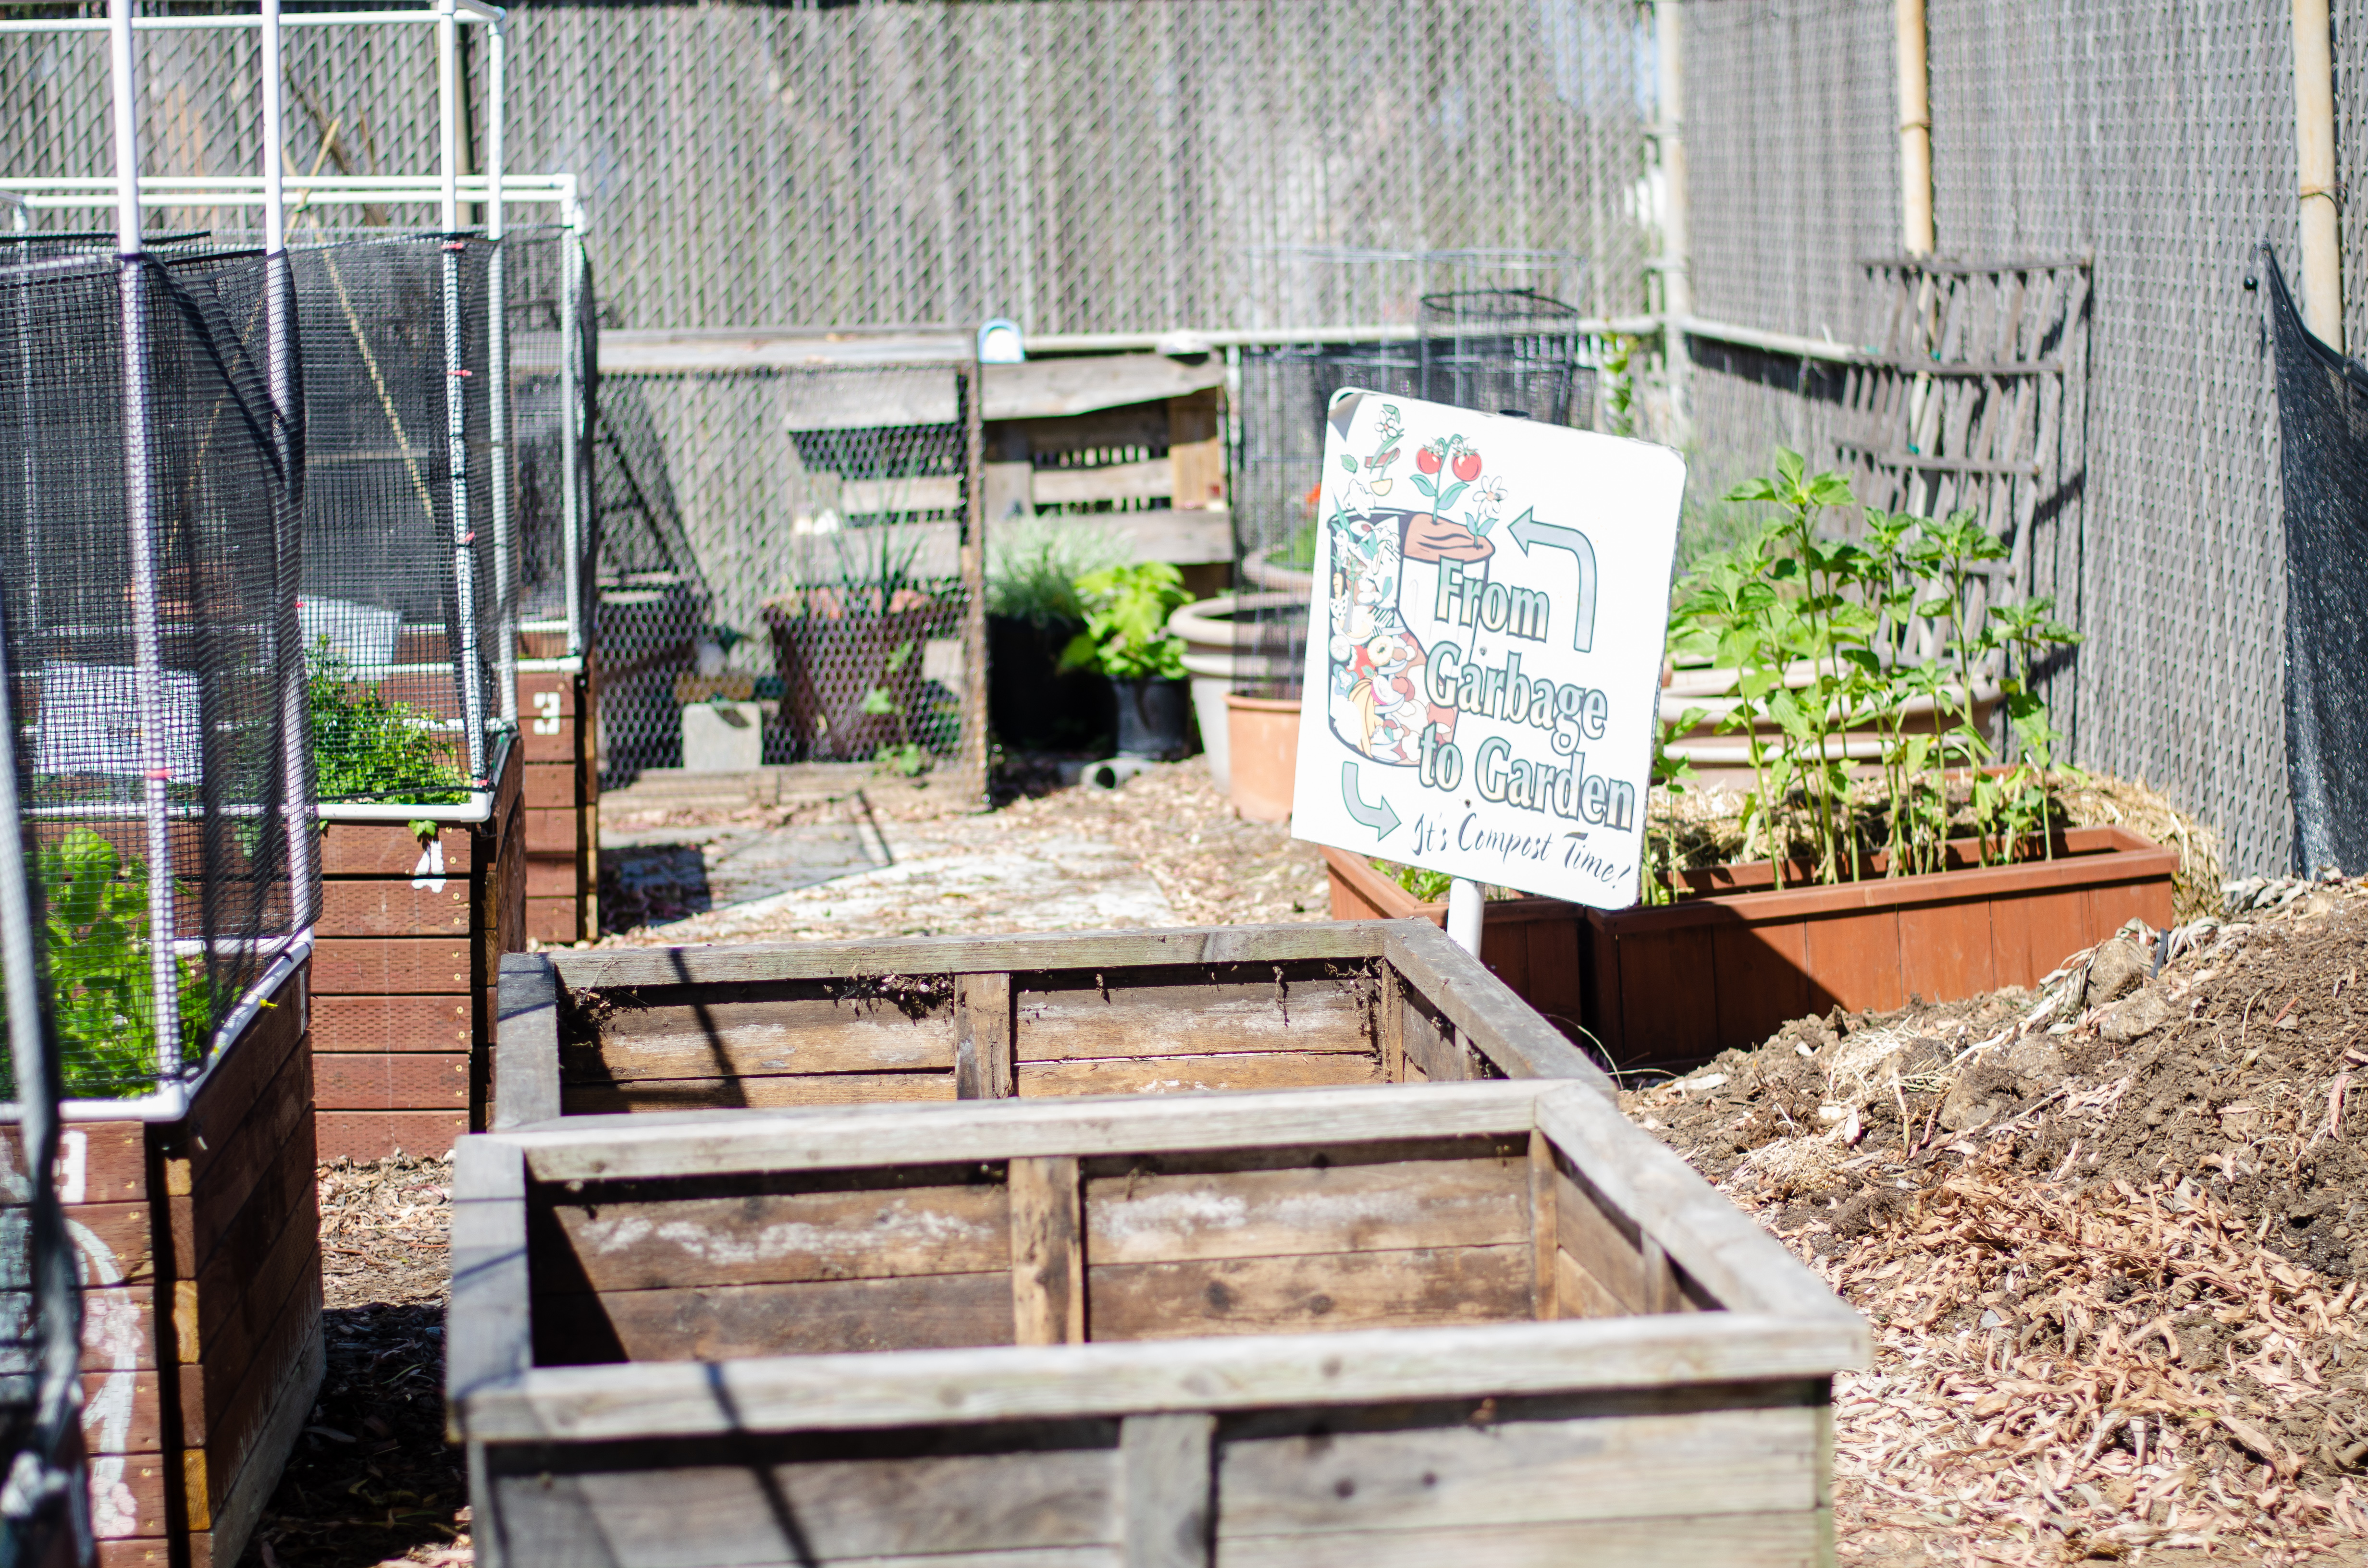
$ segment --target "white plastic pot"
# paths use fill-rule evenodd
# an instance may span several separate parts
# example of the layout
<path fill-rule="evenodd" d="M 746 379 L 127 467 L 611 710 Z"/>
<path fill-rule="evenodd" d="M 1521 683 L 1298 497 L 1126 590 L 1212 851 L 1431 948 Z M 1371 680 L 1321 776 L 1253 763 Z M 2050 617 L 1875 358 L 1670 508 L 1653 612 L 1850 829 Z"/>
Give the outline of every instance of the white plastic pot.
<path fill-rule="evenodd" d="M 1183 662 L 1190 680 L 1192 704 L 1213 781 L 1220 790 L 1231 793 L 1229 718 L 1224 697 L 1240 687 L 1292 676 L 1298 672 L 1274 668 L 1281 661 L 1236 653 L 1233 616 L 1240 611 L 1280 608 L 1305 602 L 1304 596 L 1285 592 L 1224 595 L 1177 608 L 1167 625 L 1186 644 Z"/>

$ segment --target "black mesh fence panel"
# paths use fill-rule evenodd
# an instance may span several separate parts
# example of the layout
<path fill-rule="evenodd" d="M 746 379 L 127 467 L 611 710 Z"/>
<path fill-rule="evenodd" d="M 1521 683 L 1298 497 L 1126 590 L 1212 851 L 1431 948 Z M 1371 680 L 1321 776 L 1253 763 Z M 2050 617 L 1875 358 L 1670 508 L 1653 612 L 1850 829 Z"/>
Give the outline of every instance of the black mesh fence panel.
<path fill-rule="evenodd" d="M 276 272 L 249 253 L 142 263 L 126 274 L 112 256 L 49 256 L 0 270 L 0 593 L 5 593 L 13 702 L 27 763 L 23 798 L 44 888 L 59 1051 L 69 1096 L 134 1095 L 198 1069 L 220 1028 L 315 906 L 314 889 L 290 883 L 290 837 L 310 833 L 302 746 L 289 744 L 299 650 L 292 585 L 297 430 L 278 419 L 261 358 Z"/>
<path fill-rule="evenodd" d="M 911 767 L 932 767 L 957 755 L 965 687 L 961 555 L 969 513 L 964 367 L 928 364 L 632 378 L 604 387 L 600 404 L 598 642 L 604 788 L 620 788 L 645 768 L 683 765 L 684 710 L 705 703 L 761 705 L 764 762 L 878 760 L 884 747 Z"/>
<path fill-rule="evenodd" d="M 2261 248 L 2274 344 L 2287 561 L 2284 709 L 2287 776 L 2294 811 L 2294 868 L 2308 873 L 2331 865 L 2354 873 L 2368 866 L 2368 368 L 2339 353 L 2309 332 L 2296 308 L 2271 246 Z"/>
<path fill-rule="evenodd" d="M 483 734 L 502 711 L 497 676 L 510 590 L 495 534 L 486 320 L 490 244 L 427 234 L 303 245 L 293 250 L 308 420 L 302 623 L 313 679 L 319 786 L 324 800 L 449 802 L 461 798 L 477 778 L 467 737 L 472 720 Z"/>

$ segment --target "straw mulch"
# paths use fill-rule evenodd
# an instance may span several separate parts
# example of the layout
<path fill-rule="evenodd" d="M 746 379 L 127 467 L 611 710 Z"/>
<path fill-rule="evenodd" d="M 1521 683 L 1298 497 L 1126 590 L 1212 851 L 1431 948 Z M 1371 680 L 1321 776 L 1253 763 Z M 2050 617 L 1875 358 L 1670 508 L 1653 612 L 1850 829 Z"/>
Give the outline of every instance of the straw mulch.
<path fill-rule="evenodd" d="M 2368 1108 L 2348 1106 L 2354 1074 L 2368 1066 L 2368 1006 L 2356 993 L 2368 937 L 2368 888 L 2291 885 L 2243 925 L 2206 920 L 2077 954 L 2040 989 L 1884 1016 L 1799 1020 L 1754 1051 L 1732 1051 L 1690 1079 L 1624 1096 L 1630 1113 L 1681 1152 L 1827 1279 L 1875 1328 L 1875 1364 L 1836 1381 L 1837 1517 L 1842 1562 L 2052 1564 L 2090 1561 L 2368 1562 Z"/>

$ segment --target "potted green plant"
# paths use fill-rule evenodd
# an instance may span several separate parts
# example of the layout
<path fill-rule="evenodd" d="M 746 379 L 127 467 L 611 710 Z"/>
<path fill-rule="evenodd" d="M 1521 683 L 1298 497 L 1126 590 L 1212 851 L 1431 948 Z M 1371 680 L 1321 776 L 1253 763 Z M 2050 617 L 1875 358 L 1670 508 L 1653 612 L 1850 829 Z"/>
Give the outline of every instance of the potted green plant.
<path fill-rule="evenodd" d="M 987 584 L 988 704 L 991 725 L 1008 748 L 1099 752 L 1107 746 L 1115 723 L 1110 687 L 1089 670 L 1062 667 L 1062 656 L 1075 638 L 1086 631 L 1087 613 L 1076 585 L 1078 578 L 1123 562 L 1131 553 L 1130 544 L 1085 519 L 1024 521 L 993 532 Z"/>
<path fill-rule="evenodd" d="M 2041 659 L 2078 640 L 2044 599 L 2011 605 L 1989 597 L 1990 569 L 2007 549 L 1967 511 L 1937 519 L 1858 506 L 1844 475 L 1810 472 L 1798 454 L 1780 450 L 1771 474 L 1736 486 L 1725 501 L 1764 509 L 1744 539 L 1701 560 L 1674 595 L 1669 640 L 1675 658 L 1730 671 L 1721 699 L 1665 712 L 1638 907 L 1611 915 L 1533 898 L 1490 904 L 1482 957 L 1542 1009 L 1577 1019 L 1621 1065 L 1683 1063 L 1762 1039 L 1784 1019 L 1835 1006 L 1883 1008 L 2033 983 L 2063 957 L 2108 935 L 2132 916 L 2169 924 L 2180 857 L 2119 827 L 2075 825 L 2060 797 L 2080 776 L 2066 766 L 2035 679 Z M 1722 833 L 1677 808 L 1694 786 L 1692 767 L 1669 744 L 1704 730 L 1733 735 L 1749 780 Z M 1372 866 L 1329 850 L 1335 917 L 1444 915 Z M 1854 511 L 1861 526 L 1846 533 L 1832 523 Z"/>
<path fill-rule="evenodd" d="M 1087 612 L 1087 628 L 1073 638 L 1061 661 L 1064 668 L 1096 670 L 1109 677 L 1117 699 L 1117 750 L 1121 756 L 1168 759 L 1183 756 L 1190 749 L 1190 705 L 1183 642 L 1167 626 L 1171 611 L 1192 599 L 1174 564 L 1151 562 L 1107 568 L 1079 577 L 1076 585 Z"/>
<path fill-rule="evenodd" d="M 919 529 L 886 525 L 843 528 L 825 536 L 827 547 L 805 551 L 798 562 L 798 585 L 762 607 L 783 689 L 783 712 L 791 743 L 803 757 L 874 761 L 884 750 L 908 760 L 913 720 L 922 712 L 924 645 L 944 624 L 952 601 L 944 585 L 916 570 L 925 538 Z"/>

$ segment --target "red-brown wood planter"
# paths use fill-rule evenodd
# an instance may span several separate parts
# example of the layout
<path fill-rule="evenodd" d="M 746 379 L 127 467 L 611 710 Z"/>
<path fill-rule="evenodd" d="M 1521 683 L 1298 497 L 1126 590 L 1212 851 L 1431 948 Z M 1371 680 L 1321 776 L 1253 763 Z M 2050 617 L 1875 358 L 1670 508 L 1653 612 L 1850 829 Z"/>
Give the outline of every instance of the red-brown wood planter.
<path fill-rule="evenodd" d="M 70 1101 L 61 1143 L 59 1183 L 84 1284 L 84 1427 L 100 1568 L 143 1564 L 228 1568 L 236 1562 L 313 1406 L 324 1369 L 306 962 L 300 957 L 285 966 L 262 1006 L 188 1091 L 184 1105 L 149 1108 L 163 1119 L 135 1119 L 136 1106 Z M 22 1143 L 13 1124 L 0 1137 L 10 1172 L 25 1169 Z"/>
<path fill-rule="evenodd" d="M 525 947 L 525 763 L 517 745 L 503 746 L 488 815 L 479 823 L 441 823 L 431 846 L 402 822 L 340 822 L 327 804 L 322 840 L 323 908 L 315 928 L 313 1050 L 319 1158 L 379 1159 L 396 1151 L 439 1155 L 484 1121 L 500 954 Z"/>
<path fill-rule="evenodd" d="M 563 945 L 598 937 L 598 773 L 594 675 L 586 660 L 546 660 L 518 672 L 518 713 L 524 767 L 524 937 L 545 944 Z"/>
<path fill-rule="evenodd" d="M 1764 861 L 1693 875 L 1698 895 L 1677 903 L 1606 914 L 1554 900 L 1528 898 L 1489 903 L 1483 933 L 1483 961 L 1549 1018 L 1581 1024 L 1619 1067 L 1680 1066 L 1764 1040 L 1786 1020 L 1831 1009 L 1890 1009 L 1911 1001 L 1948 1001 L 2041 979 L 2066 955 L 2104 938 L 2135 915 L 2157 928 L 2171 922 L 2177 855 L 2120 826 L 2067 831 L 2055 859 L 1776 891 Z M 1335 918 L 1424 918 L 1444 925 L 1445 904 L 1423 904 L 1357 857 L 1326 848 Z"/>

